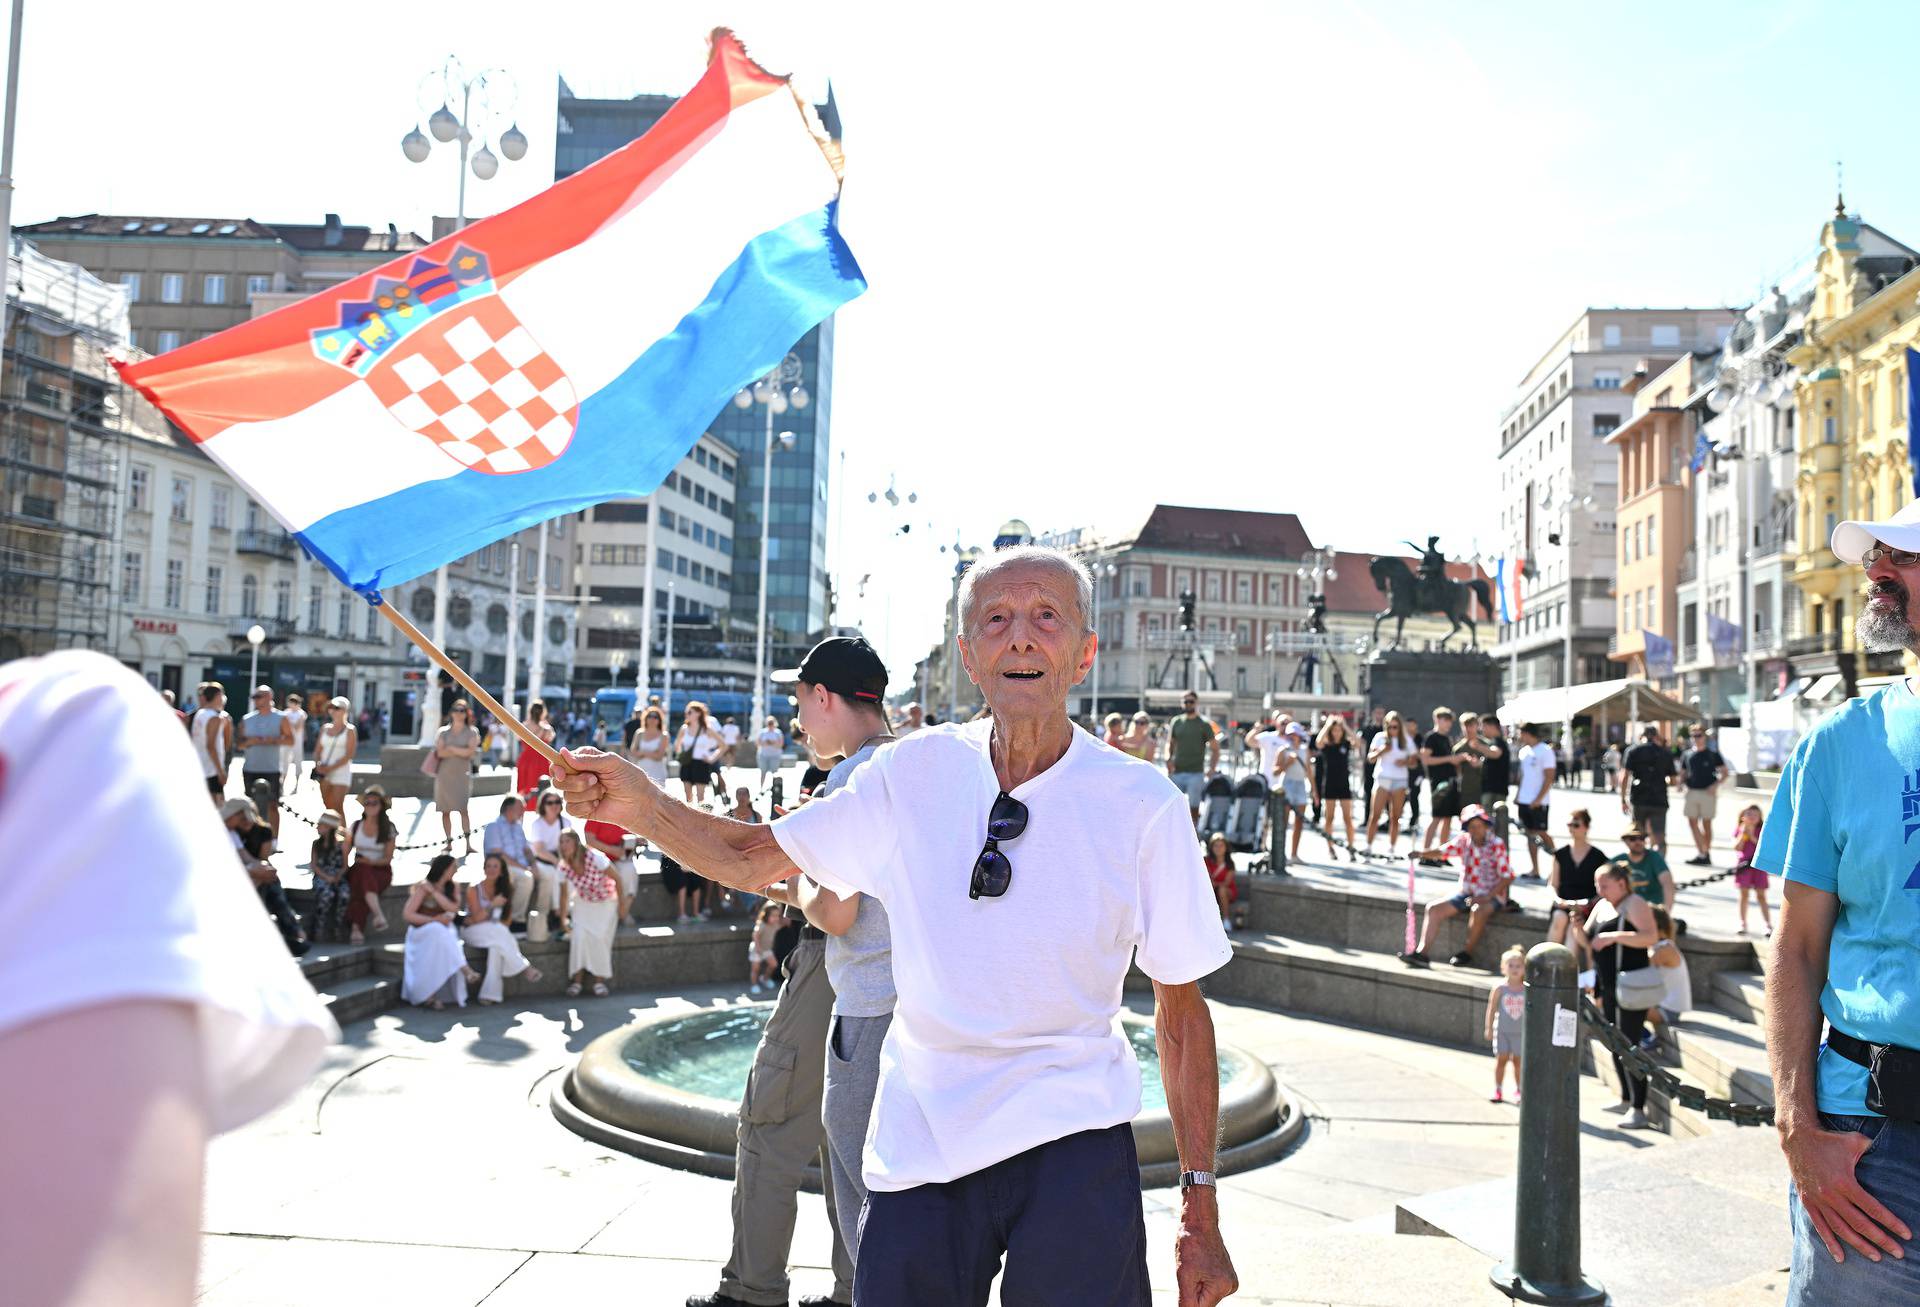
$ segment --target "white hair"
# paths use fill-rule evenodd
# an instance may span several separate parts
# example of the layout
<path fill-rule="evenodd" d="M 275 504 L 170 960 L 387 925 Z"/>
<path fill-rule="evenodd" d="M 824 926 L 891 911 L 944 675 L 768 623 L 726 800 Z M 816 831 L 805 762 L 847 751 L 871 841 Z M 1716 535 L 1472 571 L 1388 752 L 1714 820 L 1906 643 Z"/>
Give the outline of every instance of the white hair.
<path fill-rule="evenodd" d="M 1042 564 L 1064 573 L 1073 581 L 1080 620 L 1084 631 L 1092 633 L 1093 579 L 1087 567 L 1075 557 L 1055 548 L 1030 544 L 1012 546 L 992 552 L 970 567 L 962 579 L 958 600 L 963 634 L 971 635 L 974 595 L 982 579 L 1003 568 L 1023 564 Z"/>

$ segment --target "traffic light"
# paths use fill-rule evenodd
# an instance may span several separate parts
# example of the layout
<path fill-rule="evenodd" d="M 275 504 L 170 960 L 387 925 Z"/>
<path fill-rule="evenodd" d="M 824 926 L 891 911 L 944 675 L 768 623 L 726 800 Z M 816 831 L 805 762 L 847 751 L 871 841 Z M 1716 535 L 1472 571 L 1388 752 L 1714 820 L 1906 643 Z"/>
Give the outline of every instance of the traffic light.
<path fill-rule="evenodd" d="M 1179 597 L 1179 629 L 1183 631 L 1192 631 L 1198 626 L 1195 614 L 1196 598 L 1192 590 L 1183 590 Z"/>

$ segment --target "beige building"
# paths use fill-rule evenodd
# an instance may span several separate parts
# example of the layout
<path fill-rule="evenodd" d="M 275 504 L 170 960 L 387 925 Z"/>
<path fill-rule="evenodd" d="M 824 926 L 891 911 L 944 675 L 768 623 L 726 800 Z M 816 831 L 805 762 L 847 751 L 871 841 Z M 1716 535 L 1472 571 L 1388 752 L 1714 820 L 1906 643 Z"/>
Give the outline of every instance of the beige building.
<path fill-rule="evenodd" d="M 1510 677 L 1506 695 L 1567 684 L 1570 660 L 1573 684 L 1603 680 L 1614 674 L 1607 658 L 1617 615 L 1614 603 L 1616 474 L 1618 460 L 1605 438 L 1628 421 L 1633 411 L 1628 383 L 1643 360 L 1718 348 L 1739 317 L 1732 308 L 1585 309 L 1528 370 L 1498 425 L 1500 520 L 1496 537 L 1478 544 L 1484 555 L 1503 557 L 1522 566 L 1520 620 L 1502 625 L 1493 651 Z"/>
<path fill-rule="evenodd" d="M 333 213 L 317 224 L 268 224 L 249 219 L 88 214 L 59 218 L 15 228 L 49 257 L 77 264 L 106 283 L 126 286 L 130 297 L 132 345 L 149 353 L 162 353 L 249 319 L 255 297 L 270 294 L 306 295 L 352 278 L 427 243 L 414 233 L 345 224 Z"/>

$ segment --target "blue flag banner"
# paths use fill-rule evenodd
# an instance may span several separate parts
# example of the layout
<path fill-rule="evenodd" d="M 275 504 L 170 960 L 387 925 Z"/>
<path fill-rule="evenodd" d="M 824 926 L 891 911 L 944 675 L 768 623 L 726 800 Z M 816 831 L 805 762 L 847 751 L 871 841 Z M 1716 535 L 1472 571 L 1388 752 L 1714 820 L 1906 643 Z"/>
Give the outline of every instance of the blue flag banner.
<path fill-rule="evenodd" d="M 1707 619 L 1708 638 L 1716 658 L 1725 658 L 1738 654 L 1743 649 L 1743 632 L 1738 625 L 1716 614 L 1708 614 Z"/>
<path fill-rule="evenodd" d="M 1696 440 L 1690 464 L 1690 470 L 1696 473 L 1701 471 L 1714 448 L 1713 444 L 1703 429 L 1696 434 Z"/>
<path fill-rule="evenodd" d="M 1669 638 L 1643 628 L 1643 659 L 1649 676 L 1659 678 L 1672 677 L 1675 665 L 1675 650 L 1673 641 Z"/>
<path fill-rule="evenodd" d="M 1496 559 L 1495 574 L 1495 587 L 1499 603 L 1499 619 L 1503 624 L 1511 622 L 1506 585 L 1507 561 L 1504 556 Z"/>
<path fill-rule="evenodd" d="M 1916 374 L 1920 366 L 1920 353 L 1910 347 L 1905 350 L 1906 393 L 1905 406 L 1911 466 L 1913 470 L 1913 484 L 1916 497 L 1920 497 L 1920 408 L 1920 375 Z"/>

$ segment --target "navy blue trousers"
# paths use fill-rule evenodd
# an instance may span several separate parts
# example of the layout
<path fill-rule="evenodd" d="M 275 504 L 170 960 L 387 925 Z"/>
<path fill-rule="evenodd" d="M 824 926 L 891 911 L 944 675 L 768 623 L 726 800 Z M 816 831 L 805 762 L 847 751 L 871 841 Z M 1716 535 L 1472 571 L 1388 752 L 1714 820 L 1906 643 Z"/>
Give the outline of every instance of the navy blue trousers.
<path fill-rule="evenodd" d="M 854 1292 L 855 1307 L 983 1307 L 1003 1258 L 1002 1307 L 1148 1307 L 1150 1300 L 1138 1164 L 1130 1125 L 1077 1133 L 1038 1146 L 957 1180 L 896 1191 L 871 1191 L 862 1212 Z"/>

